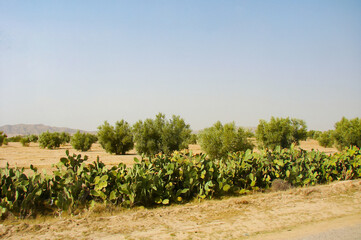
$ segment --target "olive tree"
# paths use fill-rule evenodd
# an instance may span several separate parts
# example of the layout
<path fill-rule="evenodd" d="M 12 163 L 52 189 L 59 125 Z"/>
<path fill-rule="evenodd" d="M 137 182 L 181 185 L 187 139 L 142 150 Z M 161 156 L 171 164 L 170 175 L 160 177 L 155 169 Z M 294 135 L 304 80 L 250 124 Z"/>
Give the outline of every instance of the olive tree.
<path fill-rule="evenodd" d="M 38 136 L 34 134 L 30 135 L 29 135 L 22 137 L 20 140 L 20 144 L 21 142 L 22 146 L 27 147 L 31 144 L 29 143 L 32 142 L 36 143 L 38 140 Z"/>
<path fill-rule="evenodd" d="M 98 134 L 97 132 L 99 142 L 106 152 L 110 153 L 114 153 L 118 155 L 122 154 L 123 155 L 134 147 L 134 143 L 130 125 L 126 121 L 123 120 L 115 122 L 115 126 L 111 126 L 106 120 L 104 124 L 98 127 Z"/>
<path fill-rule="evenodd" d="M 318 141 L 320 146 L 327 147 L 332 147 L 334 143 L 334 130 L 329 130 L 327 131 L 321 132 L 317 138 Z"/>
<path fill-rule="evenodd" d="M 57 132 L 51 133 L 48 130 L 47 132 L 43 132 L 43 133 L 39 135 L 39 139 L 38 140 L 40 148 L 46 148 L 50 149 L 59 148 L 62 143 L 61 134 Z"/>
<path fill-rule="evenodd" d="M 23 145 L 21 146 L 28 147 L 31 141 L 30 140 L 29 136 L 26 136 L 20 139 L 20 143 Z"/>
<path fill-rule="evenodd" d="M 341 120 L 335 124 L 334 137 L 337 147 L 340 150 L 346 147 L 353 146 L 351 145 L 361 148 L 361 119 L 357 118 L 352 119 L 350 120 L 344 117 Z"/>
<path fill-rule="evenodd" d="M 1 131 L 0 132 L 0 146 L 1 146 L 6 143 L 6 141 L 7 135 Z"/>
<path fill-rule="evenodd" d="M 71 137 L 69 133 L 65 132 L 61 132 L 59 136 L 60 136 L 61 144 L 64 145 L 67 143 L 70 143 Z"/>
<path fill-rule="evenodd" d="M 92 144 L 96 142 L 98 140 L 96 136 L 92 134 L 88 133 L 81 133 L 79 130 L 71 137 L 71 141 L 70 142 L 73 148 L 79 151 L 87 151 L 91 148 Z"/>
<path fill-rule="evenodd" d="M 304 121 L 299 119 L 281 118 L 277 118 L 271 117 L 270 123 L 265 121 L 261 119 L 256 131 L 256 136 L 258 143 L 261 148 L 263 147 L 273 149 L 277 146 L 284 148 L 289 148 L 293 144 L 298 145 L 300 140 L 305 140 L 307 137 L 307 127 Z"/>
<path fill-rule="evenodd" d="M 188 148 L 188 144 L 190 140 L 191 132 L 190 126 L 186 124 L 184 120 L 178 116 L 173 115 L 171 120 L 167 120 L 164 114 L 159 113 L 155 119 L 147 119 L 143 122 L 141 120 L 134 124 L 133 129 L 134 137 L 136 144 L 136 149 L 139 154 L 144 154 L 150 156 L 161 152 L 167 154 L 177 150 Z"/>
<path fill-rule="evenodd" d="M 213 159 L 219 159 L 227 156 L 231 152 L 244 151 L 248 149 L 253 149 L 253 145 L 250 140 L 248 140 L 247 136 L 250 135 L 244 128 L 237 128 L 234 122 L 223 125 L 218 121 L 211 127 L 205 129 L 198 134 L 198 140 L 202 150 L 206 152 L 209 157 Z"/>
<path fill-rule="evenodd" d="M 198 138 L 197 134 L 193 133 L 192 133 L 189 140 L 189 144 L 197 144 L 197 138 Z"/>

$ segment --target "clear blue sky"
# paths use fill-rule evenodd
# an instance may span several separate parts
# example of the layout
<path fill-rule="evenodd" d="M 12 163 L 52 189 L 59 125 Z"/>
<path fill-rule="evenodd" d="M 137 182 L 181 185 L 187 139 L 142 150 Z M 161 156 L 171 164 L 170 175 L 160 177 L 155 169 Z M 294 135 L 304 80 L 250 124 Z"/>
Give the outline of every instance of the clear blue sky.
<path fill-rule="evenodd" d="M 344 116 L 348 118 L 361 117 L 361 0 L 262 1 L 158 0 L 100 1 L 12 1 L 0 0 L 0 125 L 24 123 L 41 123 L 54 126 L 94 130 L 106 120 L 111 123 L 123 119 L 132 124 L 138 120 L 153 117 L 160 111 L 170 118 L 172 114 L 181 115 L 195 131 L 210 126 L 218 120 L 224 123 L 233 121 L 240 126 L 257 126 L 260 119 L 269 120 L 271 116 L 300 118 L 306 121 L 309 129 L 328 130 Z"/>

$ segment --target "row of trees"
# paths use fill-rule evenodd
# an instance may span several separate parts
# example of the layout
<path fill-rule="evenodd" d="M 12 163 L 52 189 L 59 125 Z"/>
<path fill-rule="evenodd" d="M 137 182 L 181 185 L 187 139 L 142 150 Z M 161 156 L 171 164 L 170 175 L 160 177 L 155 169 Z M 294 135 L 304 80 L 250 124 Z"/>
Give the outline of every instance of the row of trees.
<path fill-rule="evenodd" d="M 31 141 L 39 141 L 39 146 L 43 148 L 57 148 L 62 144 L 70 142 L 75 149 L 83 151 L 88 151 L 97 140 L 108 153 L 120 154 L 124 154 L 135 147 L 138 153 L 150 156 L 161 152 L 167 154 L 172 153 L 173 151 L 187 148 L 190 143 L 198 142 L 203 150 L 211 158 L 221 158 L 226 157 L 228 153 L 253 149 L 255 145 L 250 138 L 254 136 L 256 137 L 259 148 L 267 148 L 272 150 L 279 146 L 282 148 L 288 148 L 293 144 L 298 145 L 300 140 L 304 140 L 308 137 L 316 139 L 324 146 L 329 146 L 335 144 L 340 150 L 347 146 L 353 145 L 361 147 L 361 120 L 357 118 L 350 120 L 344 118 L 335 124 L 335 130 L 323 132 L 313 131 L 308 132 L 306 124 L 303 120 L 286 118 L 276 118 L 272 117 L 269 122 L 261 119 L 256 131 L 255 135 L 250 131 L 236 127 L 234 122 L 222 125 L 218 120 L 212 127 L 204 129 L 197 135 L 191 133 L 190 127 L 183 119 L 178 116 L 174 116 L 170 119 L 166 119 L 164 114 L 159 113 L 154 119 L 147 119 L 144 121 L 139 121 L 132 126 L 123 120 L 117 122 L 112 127 L 106 120 L 103 125 L 99 126 L 97 136 L 87 133 L 78 132 L 71 137 L 66 133 L 52 133 L 46 132 L 40 135 L 38 139 L 33 135 L 20 139 L 24 146 L 28 145 Z M 1 134 L 0 143 L 5 139 L 4 134 Z"/>
<path fill-rule="evenodd" d="M 340 121 L 335 124 L 334 130 L 330 130 L 322 132 L 320 131 L 308 131 L 308 137 L 312 138 L 318 141 L 320 145 L 326 147 L 330 147 L 334 146 L 341 150 L 346 146 L 356 146 L 361 147 L 361 119 L 355 118 L 350 120 L 344 117 Z"/>

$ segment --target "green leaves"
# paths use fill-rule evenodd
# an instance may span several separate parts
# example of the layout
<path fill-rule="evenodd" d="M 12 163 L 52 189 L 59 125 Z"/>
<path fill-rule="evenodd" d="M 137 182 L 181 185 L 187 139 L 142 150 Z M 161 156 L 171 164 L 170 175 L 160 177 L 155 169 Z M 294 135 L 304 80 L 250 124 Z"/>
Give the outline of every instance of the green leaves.
<path fill-rule="evenodd" d="M 245 151 L 248 149 L 253 149 L 254 146 L 247 138 L 248 133 L 242 128 L 237 128 L 234 122 L 223 125 L 218 120 L 211 128 L 207 128 L 200 132 L 198 139 L 203 151 L 207 153 L 210 158 L 214 159 L 227 158 L 228 153 L 240 151 Z"/>
<path fill-rule="evenodd" d="M 73 148 L 80 151 L 87 151 L 91 148 L 92 144 L 96 142 L 98 139 L 95 135 L 88 133 L 82 133 L 78 130 L 71 138 L 71 140 L 70 142 Z"/>
<path fill-rule="evenodd" d="M 111 153 L 118 155 L 123 154 L 123 155 L 134 147 L 133 134 L 132 134 L 130 125 L 126 121 L 123 120 L 115 122 L 115 126 L 111 126 L 106 120 L 104 124 L 98 127 L 98 134 L 99 142 L 106 152 Z"/>
<path fill-rule="evenodd" d="M 99 159 L 91 164 L 85 164 L 87 157 L 75 154 L 71 155 L 66 151 L 67 157 L 61 158 L 52 175 L 45 175 L 38 173 L 36 168 L 31 165 L 32 174 L 28 176 L 24 173 L 24 169 L 8 168 L 0 169 L 0 217 L 5 216 L 10 212 L 16 215 L 28 216 L 44 209 L 71 211 L 78 208 L 91 207 L 97 202 L 108 204 L 117 204 L 127 207 L 137 206 L 167 205 L 177 202 L 186 202 L 196 198 L 201 199 L 212 198 L 228 194 L 246 194 L 250 192 L 269 188 L 275 179 L 282 179 L 295 186 L 313 185 L 319 183 L 326 183 L 330 181 L 355 179 L 361 177 L 361 152 L 358 148 L 354 147 L 330 156 L 316 151 L 308 152 L 292 148 L 288 150 L 279 148 L 274 151 L 265 150 L 258 153 L 246 152 L 230 153 L 226 159 L 218 160 L 212 160 L 203 155 L 193 155 L 182 152 L 176 152 L 170 156 L 159 154 L 147 159 L 139 159 L 129 170 L 123 163 L 108 169 Z"/>
<path fill-rule="evenodd" d="M 170 154 L 175 151 L 188 148 L 188 143 L 190 139 L 191 135 L 191 130 L 189 125 L 185 123 L 184 119 L 183 119 L 178 116 L 173 115 L 171 119 L 167 120 L 164 114 L 159 113 L 154 119 L 147 119 L 144 121 L 139 121 L 133 125 L 134 140 L 135 138 L 137 152 L 140 154 L 144 154 L 148 157 L 159 153 Z"/>
<path fill-rule="evenodd" d="M 292 143 L 298 145 L 299 141 L 306 139 L 307 135 L 307 128 L 306 123 L 302 120 L 298 119 L 282 118 L 275 118 L 273 116 L 269 122 L 267 122 L 264 120 L 260 120 L 259 124 L 256 131 L 256 135 L 258 143 L 264 148 L 275 149 L 279 146 L 282 148 L 290 148 Z"/>

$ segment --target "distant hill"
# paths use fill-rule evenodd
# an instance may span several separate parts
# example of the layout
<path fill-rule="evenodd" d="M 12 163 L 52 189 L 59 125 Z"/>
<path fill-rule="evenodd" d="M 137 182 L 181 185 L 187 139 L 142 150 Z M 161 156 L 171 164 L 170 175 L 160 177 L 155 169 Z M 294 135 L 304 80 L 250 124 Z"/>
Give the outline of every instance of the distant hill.
<path fill-rule="evenodd" d="M 18 135 L 25 135 L 34 134 L 38 135 L 42 133 L 47 131 L 52 132 L 66 132 L 72 134 L 76 133 L 79 129 L 74 129 L 62 127 L 54 127 L 41 124 L 17 124 L 15 125 L 8 125 L 2 126 L 0 127 L 0 131 L 2 131 L 9 137 L 15 136 Z M 87 132 L 89 131 L 79 130 L 82 132 Z M 90 132 L 93 133 L 95 132 Z"/>

